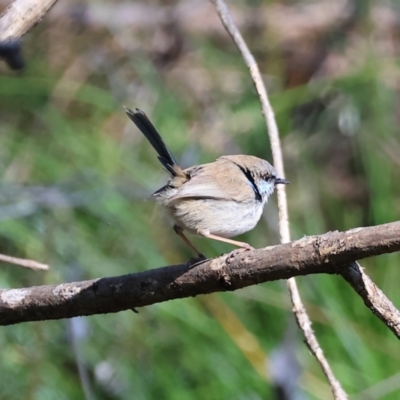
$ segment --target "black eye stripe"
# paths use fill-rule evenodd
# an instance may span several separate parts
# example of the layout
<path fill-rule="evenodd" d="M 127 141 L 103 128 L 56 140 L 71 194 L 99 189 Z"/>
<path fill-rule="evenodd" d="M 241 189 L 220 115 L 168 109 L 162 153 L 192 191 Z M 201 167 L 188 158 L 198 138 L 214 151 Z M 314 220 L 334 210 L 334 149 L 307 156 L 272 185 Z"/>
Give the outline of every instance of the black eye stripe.
<path fill-rule="evenodd" d="M 262 197 L 254 180 L 253 177 L 250 172 L 239 165 L 235 163 L 240 169 L 246 177 L 250 183 L 254 191 L 255 195 L 255 199 L 258 201 L 262 201 Z"/>
<path fill-rule="evenodd" d="M 263 180 L 267 182 L 270 181 L 274 181 L 276 180 L 276 176 L 270 175 L 264 175 L 262 178 Z"/>

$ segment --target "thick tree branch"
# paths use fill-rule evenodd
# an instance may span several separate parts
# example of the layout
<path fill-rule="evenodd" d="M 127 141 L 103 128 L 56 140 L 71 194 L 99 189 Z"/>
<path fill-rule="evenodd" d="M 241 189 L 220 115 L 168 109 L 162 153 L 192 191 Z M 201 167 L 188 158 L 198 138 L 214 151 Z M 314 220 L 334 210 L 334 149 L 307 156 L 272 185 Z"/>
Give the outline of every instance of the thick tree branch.
<path fill-rule="evenodd" d="M 186 265 L 170 266 L 118 277 L 105 278 L 57 285 L 4 290 L 0 290 L 0 325 L 8 325 L 28 321 L 67 318 L 78 316 L 115 312 L 175 299 L 222 291 L 235 290 L 259 283 L 302 275 L 321 273 L 340 274 L 354 260 L 391 252 L 400 251 L 400 221 L 392 223 L 373 227 L 353 229 L 345 232 L 330 232 L 323 235 L 308 237 L 289 243 L 252 251 L 237 251 L 205 262 L 188 270 Z"/>

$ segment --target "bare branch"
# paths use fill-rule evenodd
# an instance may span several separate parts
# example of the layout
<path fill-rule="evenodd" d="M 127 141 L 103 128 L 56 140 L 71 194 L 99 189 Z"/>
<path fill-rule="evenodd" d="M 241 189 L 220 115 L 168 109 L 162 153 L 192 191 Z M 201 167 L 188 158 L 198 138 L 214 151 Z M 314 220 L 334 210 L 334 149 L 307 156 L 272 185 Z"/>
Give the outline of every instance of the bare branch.
<path fill-rule="evenodd" d="M 372 281 L 357 262 L 353 262 L 346 268 L 342 271 L 341 275 L 354 289 L 364 301 L 365 305 L 380 319 L 384 322 L 389 329 L 400 339 L 400 313 L 393 304 L 377 286 Z"/>
<path fill-rule="evenodd" d="M 2 14 L 0 17 L 0 42 L 18 39 L 30 30 L 49 10 L 56 2 L 58 0 L 15 0 Z"/>
<path fill-rule="evenodd" d="M 27 268 L 35 270 L 48 270 L 49 266 L 45 264 L 40 263 L 36 261 L 28 259 L 24 259 L 8 256 L 9 255 L 0 254 L 0 261 L 2 261 L 13 264 L 21 266 Z"/>
<path fill-rule="evenodd" d="M 231 291 L 264 282 L 304 275 L 320 273 L 339 274 L 354 260 L 391 252 L 400 251 L 400 221 L 393 223 L 365 228 L 359 228 L 344 232 L 330 232 L 323 235 L 308 237 L 289 243 L 252 251 L 236 251 L 208 261 L 191 269 L 184 265 L 170 266 L 118 277 L 105 278 L 48 286 L 0 290 L 0 325 L 7 325 L 29 321 L 66 318 L 127 310 L 169 300 L 223 291 Z"/>
<path fill-rule="evenodd" d="M 58 0 L 15 0 L 0 16 L 0 59 L 3 59 L 12 70 L 19 70 L 24 68 L 25 64 L 22 56 L 20 38 L 32 28 L 46 13 L 54 4 Z"/>
<path fill-rule="evenodd" d="M 210 0 L 215 6 L 218 14 L 225 28 L 232 38 L 239 50 L 249 70 L 257 92 L 259 96 L 262 110 L 268 130 L 275 167 L 279 176 L 284 177 L 284 167 L 278 128 L 273 110 L 257 64 L 235 24 L 224 1 L 225 0 Z M 347 395 L 342 389 L 340 384 L 335 377 L 320 347 L 312 329 L 312 323 L 308 316 L 300 296 L 295 279 L 288 279 L 287 284 L 293 306 L 294 313 L 299 326 L 303 332 L 308 346 L 320 364 L 331 386 L 335 399 L 347 399 Z M 283 185 L 277 189 L 278 194 L 279 226 L 281 242 L 286 243 L 290 241 L 290 234 L 286 190 Z"/>

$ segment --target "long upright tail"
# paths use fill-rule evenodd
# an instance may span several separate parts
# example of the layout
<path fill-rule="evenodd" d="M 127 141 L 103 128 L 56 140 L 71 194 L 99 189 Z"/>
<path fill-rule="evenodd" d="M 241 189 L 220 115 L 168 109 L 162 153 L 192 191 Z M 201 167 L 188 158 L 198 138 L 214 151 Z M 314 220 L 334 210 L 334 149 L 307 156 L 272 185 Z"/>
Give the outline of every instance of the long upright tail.
<path fill-rule="evenodd" d="M 128 116 L 133 122 L 137 127 L 144 135 L 151 144 L 158 154 L 158 159 L 167 170 L 174 176 L 177 174 L 178 164 L 166 145 L 163 140 L 161 136 L 157 130 L 149 119 L 143 111 L 137 108 L 133 111 L 126 107 L 124 107 L 125 111 Z"/>

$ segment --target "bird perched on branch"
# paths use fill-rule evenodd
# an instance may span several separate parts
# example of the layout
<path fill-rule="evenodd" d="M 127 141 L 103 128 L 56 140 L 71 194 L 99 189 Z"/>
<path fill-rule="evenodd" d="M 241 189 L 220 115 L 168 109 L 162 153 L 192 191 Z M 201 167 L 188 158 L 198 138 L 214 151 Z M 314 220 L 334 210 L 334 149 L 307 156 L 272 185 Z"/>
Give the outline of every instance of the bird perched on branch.
<path fill-rule="evenodd" d="M 233 155 L 223 156 L 211 163 L 191 167 L 183 170 L 178 164 L 156 129 L 144 112 L 136 108 L 135 111 L 125 108 L 126 113 L 151 144 L 158 154 L 158 159 L 171 176 L 166 185 L 156 191 L 150 196 L 164 207 L 174 222 L 174 230 L 200 257 L 204 257 L 185 235 L 184 231 L 212 239 L 232 244 L 241 248 L 252 249 L 249 244 L 230 239 L 254 228 L 260 218 L 265 204 L 277 184 L 288 184 L 286 180 L 277 176 L 275 168 L 265 160 L 249 155 Z"/>

